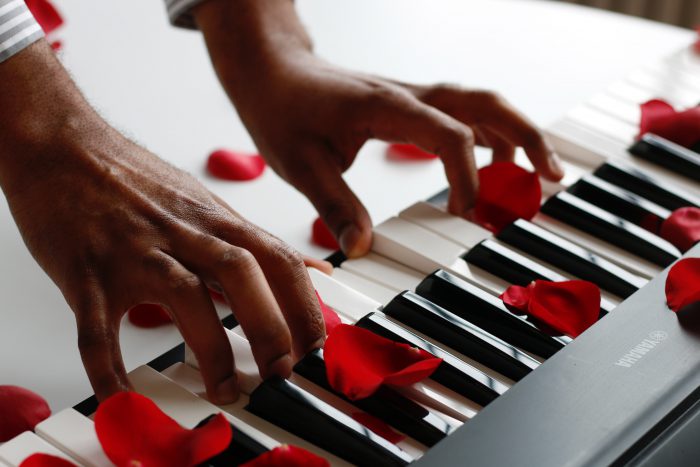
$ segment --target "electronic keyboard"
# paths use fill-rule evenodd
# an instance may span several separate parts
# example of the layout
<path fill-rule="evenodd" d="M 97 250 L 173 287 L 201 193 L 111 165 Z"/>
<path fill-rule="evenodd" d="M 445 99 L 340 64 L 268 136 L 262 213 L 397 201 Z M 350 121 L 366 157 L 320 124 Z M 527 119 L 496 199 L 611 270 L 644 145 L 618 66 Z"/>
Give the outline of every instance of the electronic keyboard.
<path fill-rule="evenodd" d="M 336 269 L 331 277 L 310 268 L 311 280 L 325 303 L 337 311 L 342 321 L 422 349 L 444 360 L 430 378 L 407 388 L 384 387 L 366 399 L 352 401 L 333 391 L 326 378 L 323 350 L 313 351 L 296 364 L 292 378 L 261 381 L 245 335 L 231 315 L 223 320 L 233 349 L 243 394 L 237 403 L 217 408 L 207 400 L 196 360 L 184 343 L 129 374 L 132 385 L 185 427 L 195 427 L 222 411 L 235 431 L 229 450 L 208 461 L 209 465 L 237 465 L 281 444 L 298 445 L 338 465 L 395 466 L 497 466 L 686 465 L 700 460 L 700 411 L 700 314 L 670 312 L 665 303 L 664 285 L 668 267 L 685 255 L 651 230 L 679 207 L 700 205 L 700 154 L 650 134 L 636 139 L 640 103 L 658 96 L 681 108 L 700 103 L 700 57 L 686 49 L 635 72 L 554 123 L 546 130 L 558 153 L 564 158 L 567 176 L 559 183 L 544 182 L 542 211 L 531 220 L 518 219 L 496 235 L 468 221 L 446 213 L 446 190 L 411 206 L 375 227 L 372 252 L 359 259 L 346 259 L 338 252 L 330 258 Z M 602 291 L 599 321 L 575 340 L 545 332 L 524 317 L 511 312 L 498 297 L 510 284 L 526 285 L 536 279 L 558 281 L 576 278 L 595 282 Z M 0 447 L 0 464 L 16 465 L 33 452 L 54 453 L 86 466 L 111 466 L 99 447 L 90 417 L 97 405 L 93 397 L 40 423 L 34 433 L 28 431 Z M 405 437 L 395 445 L 356 422 L 358 412 L 379 418 Z M 700 257 L 700 245 L 685 254 Z"/>

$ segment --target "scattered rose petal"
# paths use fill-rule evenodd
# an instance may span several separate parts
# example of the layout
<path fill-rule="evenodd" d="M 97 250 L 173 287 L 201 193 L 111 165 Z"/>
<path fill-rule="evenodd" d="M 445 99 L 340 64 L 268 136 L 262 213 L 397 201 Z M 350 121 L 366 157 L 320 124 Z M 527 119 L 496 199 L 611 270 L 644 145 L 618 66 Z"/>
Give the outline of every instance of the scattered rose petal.
<path fill-rule="evenodd" d="M 241 465 L 240 467 L 329 467 L 330 463 L 326 460 L 302 448 L 292 445 L 282 445 L 260 455 L 254 459 Z"/>
<path fill-rule="evenodd" d="M 56 52 L 60 51 L 63 47 L 63 45 L 62 41 L 58 40 L 57 40 L 50 43 L 51 48 Z"/>
<path fill-rule="evenodd" d="M 75 464 L 63 458 L 45 453 L 36 453 L 31 455 L 21 462 L 20 467 L 77 467 Z"/>
<path fill-rule="evenodd" d="M 392 429 L 389 425 L 382 420 L 367 413 L 363 412 L 355 412 L 351 414 L 353 419 L 381 437 L 394 444 L 396 444 L 404 440 L 406 437 Z"/>
<path fill-rule="evenodd" d="M 344 324 L 339 324 L 325 342 L 324 353 L 328 381 L 333 388 L 353 401 L 371 396 L 383 383 L 401 386 L 413 384 L 430 376 L 440 364 L 442 360 L 422 350 L 381 337 L 366 329 Z"/>
<path fill-rule="evenodd" d="M 338 325 L 342 324 L 339 315 L 330 307 L 324 303 L 319 294 L 316 290 L 316 295 L 322 312 L 325 324 L 326 330 L 327 335 L 331 334 L 332 331 L 336 329 Z"/>
<path fill-rule="evenodd" d="M 312 225 L 312 242 L 317 245 L 327 249 L 336 250 L 340 248 L 337 241 L 325 223 L 321 218 L 317 218 Z"/>
<path fill-rule="evenodd" d="M 641 104 L 640 136 L 646 133 L 652 133 L 685 147 L 689 148 L 700 141 L 700 106 L 694 107 L 678 112 L 668 103 L 659 99 L 655 99 Z"/>
<path fill-rule="evenodd" d="M 48 34 L 60 27 L 64 22 L 61 16 L 51 2 L 47 0 L 25 0 L 27 6 L 34 17 L 46 34 Z"/>
<path fill-rule="evenodd" d="M 211 153 L 207 162 L 207 168 L 210 174 L 221 179 L 235 181 L 247 181 L 255 179 L 262 175 L 266 166 L 264 159 L 258 154 L 246 154 L 224 149 L 220 149 Z"/>
<path fill-rule="evenodd" d="M 386 155 L 389 160 L 406 162 L 407 161 L 413 161 L 430 160 L 438 158 L 437 155 L 427 152 L 412 144 L 392 144 L 388 146 Z"/>
<path fill-rule="evenodd" d="M 139 394 L 131 392 L 120 392 L 100 404 L 95 415 L 95 428 L 99 442 L 108 458 L 118 466 L 163 467 L 188 467 L 196 465 L 222 452 L 228 447 L 232 437 L 232 429 L 222 413 L 215 416 L 204 426 L 191 430 L 182 427 L 174 420 L 164 413 L 149 399 Z"/>
<path fill-rule="evenodd" d="M 511 286 L 500 297 L 509 308 L 520 310 L 553 330 L 571 337 L 576 337 L 597 321 L 599 315 L 601 299 L 600 289 L 594 284 L 588 281 L 578 280 L 556 282 L 536 280 L 527 287 Z"/>
<path fill-rule="evenodd" d="M 680 260 L 670 268 L 665 285 L 666 300 L 667 304 L 672 311 L 677 312 L 681 310 L 687 306 L 700 301 L 700 258 L 685 258 Z"/>
<path fill-rule="evenodd" d="M 27 389 L 21 387 L 9 385 L 0 385 L 0 443 L 5 442 L 25 431 L 33 430 L 36 425 L 47 418 L 51 415 L 51 411 L 47 402 L 39 395 Z"/>
<path fill-rule="evenodd" d="M 686 252 L 696 243 L 700 240 L 700 209 L 695 207 L 684 207 L 676 210 L 661 224 L 660 235 L 675 246 L 682 252 Z"/>
<path fill-rule="evenodd" d="M 130 322 L 136 326 L 144 328 L 152 328 L 167 324 L 172 323 L 172 318 L 165 309 L 158 305 L 154 304 L 142 304 L 135 306 L 128 311 L 128 318 Z"/>
<path fill-rule="evenodd" d="M 479 224 L 496 233 L 519 218 L 529 220 L 536 215 L 540 208 L 542 194 L 540 182 L 536 173 L 530 172 L 511 162 L 497 162 L 482 168 L 478 171 L 480 185 L 474 211 L 475 219 Z"/>

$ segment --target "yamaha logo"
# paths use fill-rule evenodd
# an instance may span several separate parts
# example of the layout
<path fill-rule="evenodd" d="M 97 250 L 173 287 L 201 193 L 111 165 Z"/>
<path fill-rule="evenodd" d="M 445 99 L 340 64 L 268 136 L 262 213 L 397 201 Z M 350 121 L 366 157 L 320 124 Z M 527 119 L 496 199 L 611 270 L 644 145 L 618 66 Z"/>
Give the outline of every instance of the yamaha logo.
<path fill-rule="evenodd" d="M 654 331 L 649 334 L 649 338 L 656 341 L 661 341 L 665 340 L 668 336 L 667 332 L 663 331 Z"/>
<path fill-rule="evenodd" d="M 614 364 L 621 367 L 630 368 L 639 361 L 647 354 L 668 337 L 668 333 L 660 330 L 656 330 L 649 333 L 647 338 L 644 339 L 619 358 Z"/>

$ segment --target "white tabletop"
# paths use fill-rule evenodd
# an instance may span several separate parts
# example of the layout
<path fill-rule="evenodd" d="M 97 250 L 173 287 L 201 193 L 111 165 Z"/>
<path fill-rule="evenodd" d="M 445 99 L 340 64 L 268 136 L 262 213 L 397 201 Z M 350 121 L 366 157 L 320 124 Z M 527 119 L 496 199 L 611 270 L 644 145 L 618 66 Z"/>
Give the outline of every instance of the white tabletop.
<path fill-rule="evenodd" d="M 345 66 L 415 82 L 448 81 L 498 90 L 542 126 L 637 66 L 678 49 L 692 41 L 690 31 L 565 4 L 533 0 L 371 0 L 335 1 L 301 0 L 297 3 L 320 54 Z M 322 257 L 329 253 L 309 244 L 310 225 L 316 214 L 305 199 L 268 170 L 262 178 L 248 183 L 221 182 L 207 177 L 202 169 L 208 153 L 217 146 L 254 150 L 252 142 L 216 82 L 199 33 L 172 29 L 167 23 L 161 0 L 82 1 L 56 1 L 68 22 L 58 35 L 65 42 L 61 57 L 89 99 L 110 122 L 158 154 L 194 174 L 241 213 L 304 252 Z M 26 386 L 46 397 L 55 411 L 80 401 L 91 393 L 77 350 L 74 318 L 59 292 L 28 255 L 3 201 L 0 207 L 0 383 Z M 446 185 L 438 161 L 402 165 L 385 161 L 383 144 L 373 142 L 364 148 L 346 178 L 366 204 L 376 223 Z M 142 331 L 125 323 L 122 332 L 122 347 L 128 370 L 144 363 L 181 341 L 174 327 Z M 284 210 L 279 210 L 279 200 L 284 199 Z"/>

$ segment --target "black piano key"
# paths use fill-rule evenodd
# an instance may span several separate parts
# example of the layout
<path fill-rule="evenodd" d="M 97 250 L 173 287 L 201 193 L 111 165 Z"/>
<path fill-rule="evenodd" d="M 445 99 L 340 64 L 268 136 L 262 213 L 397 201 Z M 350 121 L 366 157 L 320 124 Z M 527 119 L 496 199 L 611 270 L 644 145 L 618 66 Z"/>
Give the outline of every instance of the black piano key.
<path fill-rule="evenodd" d="M 670 243 L 640 227 L 591 204 L 567 192 L 560 192 L 546 200 L 541 209 L 541 212 L 565 223 L 597 237 L 662 267 L 666 267 L 680 257 L 681 253 Z"/>
<path fill-rule="evenodd" d="M 265 381 L 256 388 L 251 395 L 246 410 L 349 462 L 359 465 L 374 465 L 403 466 L 409 464 L 414 459 L 393 444 L 369 430 L 348 416 L 288 381 L 279 377 L 274 377 Z"/>
<path fill-rule="evenodd" d="M 362 410 L 378 418 L 393 427 L 427 446 L 433 446 L 452 431 L 453 427 L 420 405 L 388 387 L 380 387 L 378 391 L 369 397 L 354 401 L 348 399 L 342 394 L 335 391 L 328 382 L 325 362 L 322 349 L 316 349 L 308 354 L 295 365 L 294 371 L 300 375 L 326 390 L 333 393 Z"/>
<path fill-rule="evenodd" d="M 538 362 L 512 345 L 507 343 L 451 312 L 412 292 L 406 291 L 394 298 L 390 303 L 382 308 L 384 313 L 471 358 L 515 381 L 520 380 L 538 366 Z"/>
<path fill-rule="evenodd" d="M 646 133 L 627 150 L 632 154 L 640 158 L 644 159 L 673 171 L 683 176 L 696 181 L 700 181 L 700 154 L 656 135 L 648 133 Z"/>
<path fill-rule="evenodd" d="M 692 206 L 700 208 L 700 197 L 686 192 L 671 185 L 662 183 L 652 175 L 641 170 L 626 162 L 609 160 L 594 171 L 594 175 L 598 177 L 641 196 L 671 211 L 679 208 Z"/>
<path fill-rule="evenodd" d="M 646 284 L 647 280 L 641 278 L 595 254 L 526 220 L 520 219 L 501 230 L 497 235 L 498 239 L 547 262 L 582 279 L 587 280 L 612 293 L 621 297 L 626 298 Z"/>
<path fill-rule="evenodd" d="M 507 390 L 507 386 L 498 381 L 439 347 L 412 333 L 378 313 L 370 313 L 358 321 L 355 325 L 369 330 L 381 336 L 394 341 L 404 343 L 423 350 L 443 360 L 431 377 L 435 381 L 480 405 L 485 406 Z"/>
<path fill-rule="evenodd" d="M 548 335 L 540 330 L 533 324 L 521 316 L 515 315 L 508 310 L 500 299 L 472 284 L 444 270 L 438 270 L 425 278 L 416 288 L 417 294 L 444 308 L 484 330 L 526 351 L 545 359 L 550 357 L 572 340 L 564 336 L 557 337 Z"/>
<path fill-rule="evenodd" d="M 543 280 L 555 282 L 564 281 L 568 279 L 554 271 L 488 238 L 476 245 L 462 256 L 467 262 L 483 269 L 515 285 L 526 286 L 536 280 Z M 601 317 L 611 311 L 614 307 L 610 302 L 601 301 Z"/>
<path fill-rule="evenodd" d="M 653 233 L 658 233 L 662 223 L 672 212 L 640 196 L 592 175 L 587 175 L 568 188 L 568 192 L 597 206 L 604 207 L 606 211 L 631 222 Z"/>
<path fill-rule="evenodd" d="M 230 424 L 233 435 L 230 443 L 226 450 L 215 456 L 209 459 L 201 465 L 216 467 L 227 467 L 239 465 L 249 461 L 268 451 L 268 449 L 257 441 L 242 431 L 237 428 L 234 424 Z M 211 415 L 197 424 L 198 428 L 208 423 L 215 415 Z"/>

